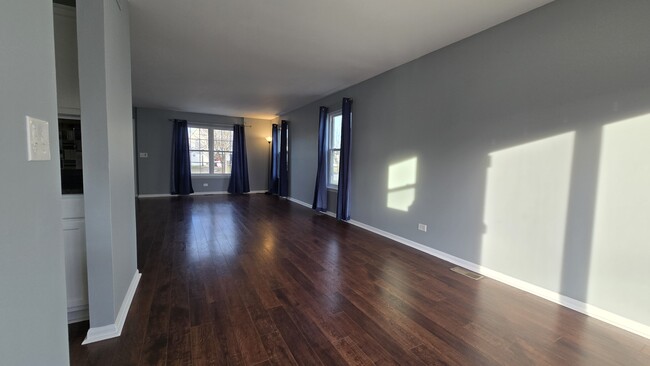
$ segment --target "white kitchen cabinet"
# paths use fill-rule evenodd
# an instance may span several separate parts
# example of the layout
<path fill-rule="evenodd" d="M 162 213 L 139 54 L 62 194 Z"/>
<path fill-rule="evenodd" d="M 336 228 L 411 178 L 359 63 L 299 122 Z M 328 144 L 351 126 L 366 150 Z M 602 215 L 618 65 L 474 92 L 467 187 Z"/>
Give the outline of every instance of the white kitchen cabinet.
<path fill-rule="evenodd" d="M 88 294 L 87 273 L 85 228 L 84 211 L 84 202 L 83 195 L 62 195 L 62 216 L 64 243 L 65 251 L 66 279 L 68 314 L 68 322 L 72 323 L 88 319 Z"/>

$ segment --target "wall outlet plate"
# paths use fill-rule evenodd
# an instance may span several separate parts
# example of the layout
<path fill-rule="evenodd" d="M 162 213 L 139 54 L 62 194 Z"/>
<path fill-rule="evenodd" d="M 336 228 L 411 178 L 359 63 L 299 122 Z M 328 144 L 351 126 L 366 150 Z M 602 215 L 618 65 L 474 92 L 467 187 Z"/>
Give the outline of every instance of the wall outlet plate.
<path fill-rule="evenodd" d="M 51 160 L 49 136 L 49 123 L 45 121 L 28 116 L 26 116 L 27 139 L 28 153 L 28 161 L 46 161 Z"/>
<path fill-rule="evenodd" d="M 148 158 L 148 153 L 144 152 L 140 152 L 139 155 L 140 158 Z"/>
<path fill-rule="evenodd" d="M 418 225 L 418 230 L 425 232 L 427 231 L 427 225 L 420 223 Z"/>

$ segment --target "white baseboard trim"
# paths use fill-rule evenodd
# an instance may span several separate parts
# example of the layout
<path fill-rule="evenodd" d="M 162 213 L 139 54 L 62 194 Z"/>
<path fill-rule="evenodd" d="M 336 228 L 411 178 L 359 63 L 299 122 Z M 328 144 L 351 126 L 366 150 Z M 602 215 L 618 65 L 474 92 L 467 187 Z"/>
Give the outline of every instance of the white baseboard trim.
<path fill-rule="evenodd" d="M 306 207 L 312 209 L 312 205 L 308 204 L 307 203 L 296 199 L 292 197 L 288 197 L 286 198 L 290 201 Z M 329 211 L 324 212 L 320 211 L 317 211 L 318 213 L 323 214 L 336 218 L 336 213 Z"/>
<path fill-rule="evenodd" d="M 192 196 L 215 195 L 225 195 L 230 193 L 226 191 L 215 191 L 211 192 L 195 192 L 189 195 Z M 138 198 L 151 198 L 172 197 L 176 196 L 178 195 L 164 194 L 141 194 L 136 196 Z M 259 194 L 266 193 L 266 191 L 262 190 L 258 190 L 254 191 L 251 191 L 244 194 Z"/>
<path fill-rule="evenodd" d="M 131 304 L 141 277 L 141 273 L 136 270 L 119 310 L 114 324 L 110 324 L 105 326 L 92 328 L 88 330 L 87 335 L 82 344 L 83 345 L 100 341 L 120 336 Z"/>
<path fill-rule="evenodd" d="M 116 324 L 110 324 L 105 326 L 99 327 L 90 328 L 87 333 L 86 337 L 82 343 L 82 345 L 86 345 L 92 343 L 100 341 L 117 337 L 120 335 L 120 331 L 118 331 Z"/>
<path fill-rule="evenodd" d="M 67 314 L 68 324 L 76 323 L 82 321 L 88 320 L 89 318 L 88 304 L 79 304 L 81 305 L 68 306 L 67 310 Z"/>
<path fill-rule="evenodd" d="M 79 298 L 75 299 L 72 299 L 68 300 L 68 304 L 67 305 L 68 311 L 74 311 L 85 308 L 87 309 L 88 307 L 88 302 L 86 298 Z"/>
<path fill-rule="evenodd" d="M 136 195 L 137 198 L 155 198 L 170 197 L 173 195 L 169 194 L 139 194 L 141 195 Z"/>
<path fill-rule="evenodd" d="M 195 196 L 212 195 L 225 195 L 230 194 L 226 191 L 207 191 L 205 192 L 195 192 L 191 194 L 191 196 Z"/>
<path fill-rule="evenodd" d="M 117 316 L 116 320 L 116 324 L 119 331 L 118 337 L 121 332 L 124 324 L 138 285 L 141 277 L 141 273 L 137 270 L 136 270 L 129 286 L 126 293 Z"/>
<path fill-rule="evenodd" d="M 418 250 L 425 253 L 478 273 L 495 280 L 581 313 L 643 337 L 650 340 L 650 326 L 640 323 L 584 302 L 562 295 L 558 293 L 510 276 L 477 264 L 465 260 L 402 237 L 382 230 L 355 220 L 349 220 L 348 223 L 390 239 Z M 311 208 L 311 205 L 291 197 L 288 197 L 289 201 Z M 333 213 L 329 211 L 325 214 L 336 217 Z"/>

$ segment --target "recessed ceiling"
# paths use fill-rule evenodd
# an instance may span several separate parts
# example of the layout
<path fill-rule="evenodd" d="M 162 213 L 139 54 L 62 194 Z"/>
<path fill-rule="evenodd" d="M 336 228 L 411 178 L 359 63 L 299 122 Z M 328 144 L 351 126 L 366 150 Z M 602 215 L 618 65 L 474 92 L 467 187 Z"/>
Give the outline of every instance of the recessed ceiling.
<path fill-rule="evenodd" d="M 133 97 L 136 106 L 235 116 L 269 119 L 352 85 L 548 3 L 552 0 L 351 0 L 130 0 L 131 10 Z"/>

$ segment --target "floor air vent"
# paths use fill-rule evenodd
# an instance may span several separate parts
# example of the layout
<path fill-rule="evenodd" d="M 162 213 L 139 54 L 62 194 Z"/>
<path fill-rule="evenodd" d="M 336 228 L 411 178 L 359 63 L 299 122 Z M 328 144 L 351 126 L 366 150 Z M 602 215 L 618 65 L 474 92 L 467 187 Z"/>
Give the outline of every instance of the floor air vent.
<path fill-rule="evenodd" d="M 472 279 L 475 280 L 479 280 L 483 278 L 484 276 L 474 272 L 472 272 L 468 270 L 461 267 L 452 267 L 454 268 L 450 268 L 450 270 L 455 272 Z"/>

